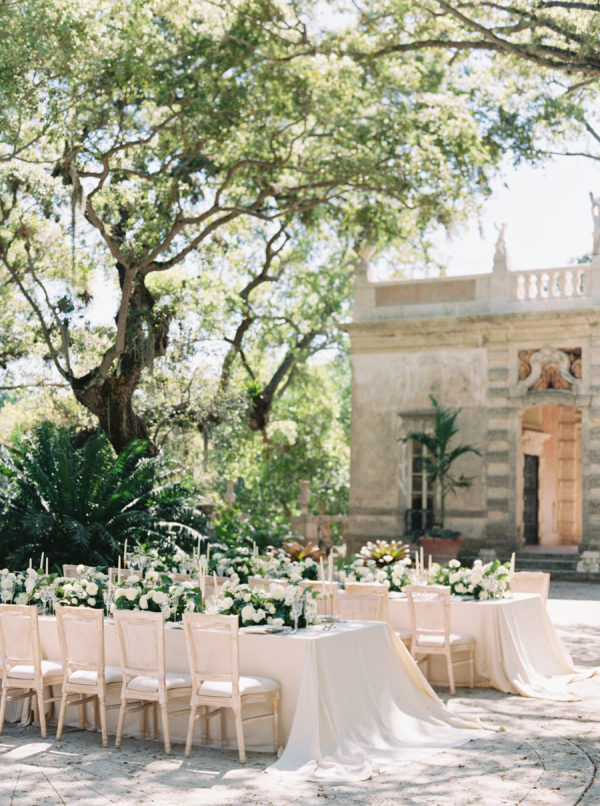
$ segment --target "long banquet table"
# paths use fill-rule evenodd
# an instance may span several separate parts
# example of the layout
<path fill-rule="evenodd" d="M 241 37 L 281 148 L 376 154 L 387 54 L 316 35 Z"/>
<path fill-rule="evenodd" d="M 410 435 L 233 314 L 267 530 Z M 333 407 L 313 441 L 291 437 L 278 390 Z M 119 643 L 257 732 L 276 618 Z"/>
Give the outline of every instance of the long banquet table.
<path fill-rule="evenodd" d="M 469 634 L 475 637 L 475 685 L 495 688 L 503 692 L 560 701 L 568 701 L 577 699 L 567 688 L 569 683 L 596 673 L 594 669 L 577 669 L 555 631 L 541 596 L 533 594 L 514 594 L 511 598 L 496 600 L 476 601 L 454 596 L 451 601 L 452 632 Z M 404 596 L 391 594 L 389 604 L 390 622 L 395 630 L 410 630 L 408 601 Z M 430 679 L 436 684 L 448 685 L 444 658 L 431 658 Z M 457 684 L 466 684 L 468 680 L 468 668 L 457 666 L 455 675 Z"/>
<path fill-rule="evenodd" d="M 240 632 L 240 673 L 271 677 L 281 683 L 281 738 L 283 750 L 278 760 L 267 770 L 272 773 L 300 775 L 305 778 L 345 781 L 366 779 L 378 771 L 419 759 L 489 733 L 479 722 L 461 718 L 447 709 L 427 682 L 406 649 L 386 622 L 340 622 L 328 631 L 317 626 L 291 633 L 269 635 Z M 188 666 L 183 629 L 169 628 L 165 632 L 168 671 L 187 672 Z M 268 750 L 272 744 L 270 720 L 262 720 L 245 726 L 246 745 L 250 750 Z M 40 630 L 44 656 L 51 659 L 60 657 L 56 622 L 53 617 L 40 617 Z M 118 641 L 114 624 L 107 620 L 105 628 L 106 664 L 119 665 Z M 187 716 L 170 719 L 172 740 L 185 740 Z M 138 735 L 139 722 L 135 717 L 127 717 L 124 736 Z M 226 743 L 235 747 L 233 723 L 226 724 Z M 115 733 L 117 713 L 115 709 L 108 714 L 109 732 Z M 67 717 L 67 722 L 78 725 L 78 715 L 75 707 Z M 194 753 L 202 753 L 197 735 Z"/>

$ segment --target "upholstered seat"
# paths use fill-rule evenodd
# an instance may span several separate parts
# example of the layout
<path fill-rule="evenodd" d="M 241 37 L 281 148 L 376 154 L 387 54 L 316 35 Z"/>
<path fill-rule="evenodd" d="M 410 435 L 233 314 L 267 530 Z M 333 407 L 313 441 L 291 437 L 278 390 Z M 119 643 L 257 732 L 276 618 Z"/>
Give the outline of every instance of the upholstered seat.
<path fill-rule="evenodd" d="M 158 677 L 146 676 L 136 676 L 130 680 L 127 686 L 127 690 L 148 691 L 152 691 L 157 692 L 160 684 Z M 184 687 L 190 687 L 192 683 L 191 677 L 189 675 L 167 672 L 165 676 L 166 689 L 172 689 Z"/>
<path fill-rule="evenodd" d="M 420 647 L 443 647 L 445 642 L 445 637 L 438 635 L 426 635 L 421 637 L 420 635 L 416 643 Z M 468 634 L 463 634 L 449 633 L 448 640 L 451 646 L 463 644 L 469 644 L 474 643 L 475 639 L 474 637 Z"/>
<path fill-rule="evenodd" d="M 274 681 L 267 678 L 243 676 L 239 677 L 239 692 L 242 697 L 247 694 L 252 694 L 275 691 L 279 689 L 279 684 Z M 227 681 L 204 681 L 198 689 L 198 694 L 202 696 L 228 697 L 232 697 L 232 683 Z"/>
<path fill-rule="evenodd" d="M 74 684 L 95 686 L 98 682 L 98 672 L 93 670 L 85 670 L 81 669 L 74 672 L 68 676 L 68 682 Z M 107 685 L 122 681 L 122 676 L 120 668 L 106 665 L 104 675 L 104 680 Z"/>
<path fill-rule="evenodd" d="M 20 664 L 11 667 L 7 677 L 11 679 L 33 680 L 35 675 L 35 670 L 34 665 Z M 62 673 L 62 662 L 53 660 L 41 660 L 41 674 L 43 678 Z"/>

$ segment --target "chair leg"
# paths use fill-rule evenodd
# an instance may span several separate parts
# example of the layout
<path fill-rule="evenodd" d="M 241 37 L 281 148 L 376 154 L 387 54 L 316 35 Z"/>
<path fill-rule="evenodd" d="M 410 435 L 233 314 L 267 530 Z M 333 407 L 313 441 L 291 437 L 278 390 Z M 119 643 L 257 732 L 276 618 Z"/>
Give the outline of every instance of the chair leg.
<path fill-rule="evenodd" d="M 1 696 L 0 701 L 0 734 L 2 734 L 4 725 L 6 708 L 7 703 L 8 689 L 3 687 Z"/>
<path fill-rule="evenodd" d="M 100 728 L 99 705 L 99 695 L 97 694 L 93 701 L 94 723 L 94 728 L 97 732 Z"/>
<path fill-rule="evenodd" d="M 455 693 L 455 688 L 454 673 L 451 653 L 449 650 L 446 654 L 446 658 L 448 674 L 450 692 L 453 696 Z"/>
<path fill-rule="evenodd" d="M 55 711 L 54 694 L 54 690 L 52 685 L 48 687 L 50 701 L 49 706 L 48 717 L 51 721 L 54 717 Z"/>
<path fill-rule="evenodd" d="M 140 730 L 141 738 L 146 739 L 148 720 L 148 710 L 145 706 L 140 712 Z"/>
<path fill-rule="evenodd" d="M 104 747 L 108 746 L 108 739 L 106 719 L 106 708 L 105 699 L 103 694 L 98 694 L 96 701 L 96 706 L 100 721 L 102 736 L 102 742 Z"/>
<path fill-rule="evenodd" d="M 171 747 L 169 726 L 168 715 L 168 708 L 167 703 L 160 702 L 162 724 L 164 744 L 165 754 L 170 755 L 171 753 Z"/>
<path fill-rule="evenodd" d="M 273 707 L 273 722 L 274 744 L 274 753 L 277 754 L 279 747 L 279 696 L 277 696 L 272 703 Z"/>
<path fill-rule="evenodd" d="M 122 736 L 127 705 L 127 700 L 122 697 L 121 702 L 118 720 L 117 732 L 115 740 L 115 748 L 120 748 Z"/>
<path fill-rule="evenodd" d="M 474 685 L 474 652 L 473 648 L 471 648 L 470 657 L 470 688 L 473 689 Z"/>
<path fill-rule="evenodd" d="M 152 738 L 155 739 L 158 737 L 158 703 L 154 702 L 152 706 L 153 723 Z"/>
<path fill-rule="evenodd" d="M 241 716 L 241 708 L 233 708 L 235 726 L 239 757 L 240 763 L 244 764 L 246 761 L 245 745 L 244 741 L 243 728 Z"/>
<path fill-rule="evenodd" d="M 86 704 L 83 703 L 79 705 L 79 726 L 81 730 L 84 730 L 86 726 Z"/>
<path fill-rule="evenodd" d="M 67 701 L 68 697 L 67 693 L 63 687 L 63 689 L 59 712 L 58 727 L 57 725 L 56 739 L 59 740 L 63 737 L 62 736 L 67 705 Z"/>
<path fill-rule="evenodd" d="M 42 685 L 37 691 L 37 698 L 39 717 L 41 736 L 43 739 L 47 738 L 47 730 L 45 710 L 44 695 L 44 688 Z"/>
<path fill-rule="evenodd" d="M 189 757 L 190 755 L 193 741 L 193 737 L 195 725 L 197 709 L 197 706 L 192 704 L 190 708 L 190 712 L 188 724 L 188 728 L 186 741 L 185 752 L 185 757 Z"/>

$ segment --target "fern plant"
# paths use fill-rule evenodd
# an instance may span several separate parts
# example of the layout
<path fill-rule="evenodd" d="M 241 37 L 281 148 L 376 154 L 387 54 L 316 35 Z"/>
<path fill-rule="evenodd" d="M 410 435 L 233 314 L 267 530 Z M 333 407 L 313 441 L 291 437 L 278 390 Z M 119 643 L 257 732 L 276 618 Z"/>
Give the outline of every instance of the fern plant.
<path fill-rule="evenodd" d="M 175 479 L 164 457 L 150 456 L 146 442 L 133 440 L 117 457 L 104 433 L 98 432 L 79 445 L 71 430 L 44 423 L 10 449 L 0 448 L 0 564 L 16 568 L 24 566 L 31 556 L 35 561 L 42 551 L 58 566 L 65 562 L 97 566 L 113 564 L 126 539 L 132 547 L 135 542 L 149 543 L 168 549 L 177 537 L 179 542 L 193 544 L 201 534 L 203 515 L 191 505 L 189 493 Z"/>

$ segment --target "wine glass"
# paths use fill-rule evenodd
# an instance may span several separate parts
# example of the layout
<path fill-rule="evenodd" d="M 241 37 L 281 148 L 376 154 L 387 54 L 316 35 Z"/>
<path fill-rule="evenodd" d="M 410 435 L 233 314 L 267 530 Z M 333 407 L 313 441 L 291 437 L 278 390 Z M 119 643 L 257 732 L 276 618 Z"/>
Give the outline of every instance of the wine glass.
<path fill-rule="evenodd" d="M 298 624 L 299 618 L 303 611 L 304 603 L 303 598 L 299 598 L 295 597 L 292 601 L 291 606 L 291 611 L 294 621 L 293 633 L 297 632 L 298 628 Z"/>
<path fill-rule="evenodd" d="M 110 612 L 110 605 L 112 601 L 112 590 L 108 586 L 103 589 L 103 598 L 105 609 L 106 615 L 108 616 Z"/>
<path fill-rule="evenodd" d="M 42 610 L 43 615 L 47 613 L 47 608 L 49 596 L 49 592 L 47 587 L 43 587 L 41 594 Z"/>
<path fill-rule="evenodd" d="M 167 622 L 169 615 L 170 611 L 170 607 L 168 599 L 165 601 L 161 601 L 160 605 L 160 609 L 163 616 L 163 620 Z"/>

